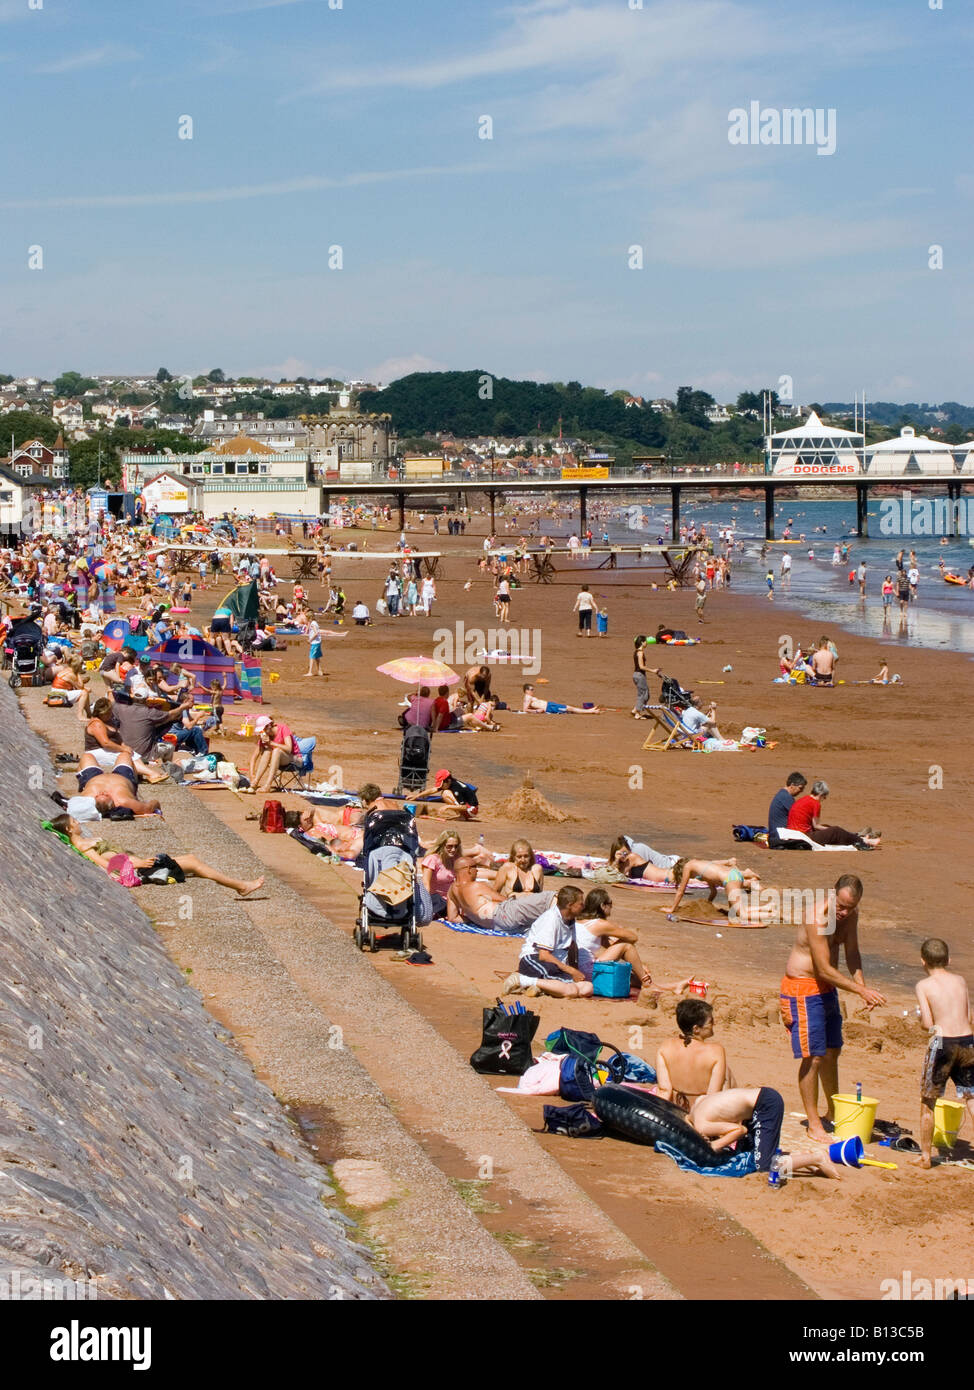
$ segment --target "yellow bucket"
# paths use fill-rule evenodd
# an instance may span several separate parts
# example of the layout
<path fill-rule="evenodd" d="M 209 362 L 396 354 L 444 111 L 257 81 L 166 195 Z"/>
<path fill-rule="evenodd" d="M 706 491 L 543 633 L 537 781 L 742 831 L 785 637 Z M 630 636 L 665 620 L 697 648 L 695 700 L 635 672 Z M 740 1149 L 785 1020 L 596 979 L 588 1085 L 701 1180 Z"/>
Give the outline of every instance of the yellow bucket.
<path fill-rule="evenodd" d="M 877 1109 L 879 1104 L 879 1100 L 865 1096 L 858 1100 L 855 1095 L 837 1094 L 832 1097 L 834 1112 L 834 1135 L 836 1139 L 845 1139 L 857 1136 L 864 1145 L 870 1143 Z"/>
<path fill-rule="evenodd" d="M 935 1102 L 933 1145 L 939 1148 L 952 1149 L 956 1142 L 958 1133 L 962 1124 L 966 1106 L 961 1102 L 940 1098 Z"/>

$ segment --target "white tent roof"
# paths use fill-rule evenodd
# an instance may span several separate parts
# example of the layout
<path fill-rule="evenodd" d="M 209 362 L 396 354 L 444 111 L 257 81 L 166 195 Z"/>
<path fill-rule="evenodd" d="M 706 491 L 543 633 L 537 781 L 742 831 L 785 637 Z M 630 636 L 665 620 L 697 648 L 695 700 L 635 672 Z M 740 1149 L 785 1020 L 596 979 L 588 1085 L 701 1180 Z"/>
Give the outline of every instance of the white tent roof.
<path fill-rule="evenodd" d="M 855 431 L 846 430 L 837 426 L 828 425 L 824 424 L 816 412 L 812 411 L 804 424 L 775 434 L 774 439 L 790 438 L 797 440 L 803 438 L 811 438 L 827 436 L 846 436 L 850 439 L 861 439 L 861 434 Z"/>
<path fill-rule="evenodd" d="M 871 457 L 893 455 L 901 453 L 913 454 L 928 453 L 949 453 L 951 447 L 942 440 L 937 441 L 925 436 L 917 436 L 912 426 L 906 426 L 901 429 L 901 435 L 868 447 L 867 452 Z"/>

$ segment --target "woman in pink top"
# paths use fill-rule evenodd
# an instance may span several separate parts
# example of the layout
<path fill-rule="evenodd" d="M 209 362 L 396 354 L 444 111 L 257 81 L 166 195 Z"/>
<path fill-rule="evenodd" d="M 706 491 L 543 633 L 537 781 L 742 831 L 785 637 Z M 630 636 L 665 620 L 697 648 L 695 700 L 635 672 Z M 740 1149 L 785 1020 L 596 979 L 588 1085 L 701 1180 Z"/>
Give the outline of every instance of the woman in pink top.
<path fill-rule="evenodd" d="M 435 842 L 430 852 L 422 861 L 421 870 L 424 883 L 433 901 L 434 916 L 439 917 L 445 912 L 448 892 L 455 879 L 455 863 L 462 854 L 462 846 L 460 838 L 455 832 L 443 831 Z"/>
<path fill-rule="evenodd" d="M 268 716 L 260 716 L 255 723 L 257 742 L 249 769 L 250 790 L 253 794 L 260 790 L 267 790 L 273 783 L 279 770 L 295 765 L 301 755 L 297 741 L 290 727 L 281 721 L 277 721 Z"/>

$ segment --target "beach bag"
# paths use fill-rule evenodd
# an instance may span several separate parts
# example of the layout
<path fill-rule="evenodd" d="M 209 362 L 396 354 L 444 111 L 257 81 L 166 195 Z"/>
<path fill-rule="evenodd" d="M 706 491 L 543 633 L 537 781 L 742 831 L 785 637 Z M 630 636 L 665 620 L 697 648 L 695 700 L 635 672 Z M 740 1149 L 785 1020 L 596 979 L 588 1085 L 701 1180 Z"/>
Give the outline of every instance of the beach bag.
<path fill-rule="evenodd" d="M 369 892 L 392 906 L 397 906 L 410 898 L 413 892 L 414 882 L 412 864 L 407 861 L 402 861 L 381 871 L 369 886 Z"/>
<path fill-rule="evenodd" d="M 609 1080 L 620 1081 L 624 1078 L 626 1063 L 624 1055 L 611 1044 L 605 1044 L 593 1033 L 561 1028 L 546 1039 L 548 1051 L 563 1054 L 560 1071 L 559 1092 L 562 1099 L 575 1102 L 592 1101 L 597 1087 Z M 609 1047 L 613 1055 L 606 1061 L 598 1061 L 604 1047 Z"/>
<path fill-rule="evenodd" d="M 596 961 L 593 965 L 592 974 L 593 992 L 595 996 L 612 999 L 628 998 L 631 990 L 631 967 L 628 961 Z"/>
<path fill-rule="evenodd" d="M 548 1105 L 543 1106 L 544 1130 L 549 1133 L 565 1135 L 569 1137 L 595 1137 L 601 1134 L 603 1130 L 602 1122 L 582 1103 L 562 1106 Z"/>
<path fill-rule="evenodd" d="M 530 1011 L 520 1014 L 508 1014 L 501 1005 L 483 1009 L 483 1027 L 481 1044 L 470 1058 L 470 1065 L 479 1073 L 522 1075 L 533 1063 L 531 1044 L 540 1022 L 539 1016 Z"/>
<path fill-rule="evenodd" d="M 735 825 L 732 829 L 734 839 L 739 842 L 753 842 L 758 834 L 767 834 L 766 828 L 746 825 Z"/>
<path fill-rule="evenodd" d="M 278 800 L 265 800 L 260 817 L 259 828 L 262 833 L 285 833 L 285 826 L 284 809 L 282 803 Z"/>

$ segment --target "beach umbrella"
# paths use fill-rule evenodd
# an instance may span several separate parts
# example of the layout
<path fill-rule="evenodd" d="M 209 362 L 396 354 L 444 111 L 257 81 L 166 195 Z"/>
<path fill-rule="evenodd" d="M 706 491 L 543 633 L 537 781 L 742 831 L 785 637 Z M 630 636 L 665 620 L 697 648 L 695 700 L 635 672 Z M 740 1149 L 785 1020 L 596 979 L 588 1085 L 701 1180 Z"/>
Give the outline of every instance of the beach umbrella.
<path fill-rule="evenodd" d="M 376 671 L 404 684 L 414 685 L 418 688 L 424 685 L 432 687 L 443 684 L 450 685 L 458 683 L 461 679 L 451 668 L 435 659 L 419 656 L 398 658 L 378 666 Z"/>
<path fill-rule="evenodd" d="M 114 618 L 105 624 L 102 634 L 102 642 L 110 651 L 117 651 L 129 644 L 133 634 L 127 618 Z"/>

